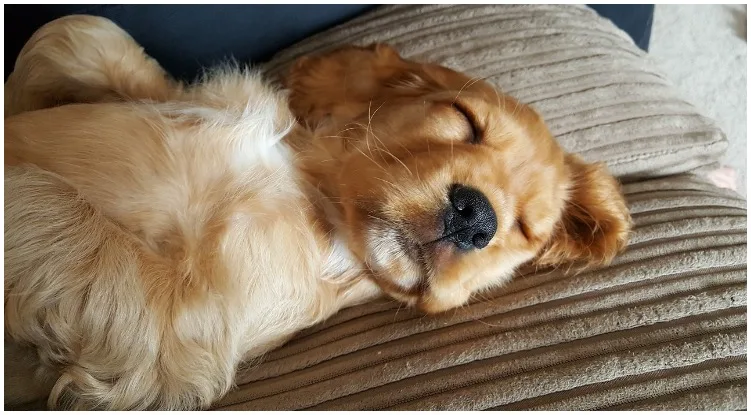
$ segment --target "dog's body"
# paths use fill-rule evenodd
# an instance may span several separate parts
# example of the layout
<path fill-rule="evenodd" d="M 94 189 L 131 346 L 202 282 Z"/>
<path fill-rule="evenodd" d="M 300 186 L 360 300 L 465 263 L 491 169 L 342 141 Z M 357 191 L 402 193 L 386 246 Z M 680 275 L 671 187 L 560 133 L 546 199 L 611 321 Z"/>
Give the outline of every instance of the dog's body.
<path fill-rule="evenodd" d="M 229 389 L 238 362 L 246 356 L 260 356 L 297 330 L 328 317 L 348 302 L 350 275 L 356 267 L 338 247 L 335 235 L 313 225 L 321 214 L 300 188 L 289 152 L 276 143 L 284 131 L 272 128 L 273 112 L 254 117 L 250 127 L 219 112 L 190 113 L 191 108 L 107 104 L 88 109 L 88 105 L 72 105 L 26 113 L 6 121 L 6 152 L 16 160 L 5 169 L 6 295 L 6 327 L 18 340 L 47 346 L 39 350 L 49 355 L 75 353 L 76 365 L 67 369 L 71 372 L 89 367 L 114 368 L 95 380 L 69 375 L 72 385 L 80 390 L 114 388 L 112 400 L 116 407 L 137 407 L 161 396 L 174 396 L 177 400 L 159 404 L 168 407 L 190 407 L 210 401 L 192 401 L 178 392 L 213 387 L 200 395 L 211 399 Z M 276 97 L 264 97 L 263 112 L 275 111 Z M 135 384 L 155 397 L 132 396 Z M 186 379 L 186 383 L 169 384 L 175 378 Z M 112 132 L 131 131 L 130 138 Z M 76 339 L 74 333 L 86 333 L 85 339 Z M 119 380 L 113 385 L 104 385 L 111 378 Z M 202 129 L 211 124 L 211 135 Z M 174 390 L 159 390 L 161 384 Z M 33 162 L 35 166 L 15 164 Z"/>
<path fill-rule="evenodd" d="M 329 222 L 322 208 L 328 201 L 304 190 L 294 167 L 294 154 L 279 142 L 294 124 L 283 97 L 251 73 L 225 71 L 167 103 L 116 103 L 67 105 L 23 113 L 6 119 L 5 216 L 6 331 L 17 341 L 37 346 L 42 360 L 60 369 L 57 393 L 65 383 L 74 393 L 87 397 L 84 406 L 103 405 L 118 408 L 180 408 L 204 406 L 229 389 L 238 363 L 244 358 L 259 356 L 286 340 L 293 332 L 319 321 L 375 290 L 358 292 L 368 279 L 353 280 L 359 268 L 337 240 L 338 235 L 317 224 Z"/>
<path fill-rule="evenodd" d="M 537 256 L 542 265 L 579 260 L 588 264 L 608 261 L 623 245 L 630 221 L 614 181 L 599 169 L 562 153 L 542 125 L 527 132 L 526 123 L 542 123 L 526 106 L 500 116 L 505 125 L 484 127 L 489 141 L 517 135 L 504 151 L 516 152 L 514 172 L 524 178 L 518 186 L 505 179 L 492 189 L 503 174 L 500 150 L 455 144 L 436 143 L 420 158 L 416 144 L 378 139 L 373 131 L 408 131 L 410 103 L 393 109 L 372 90 L 338 98 L 334 86 L 321 84 L 328 92 L 314 91 L 318 61 L 299 63 L 290 79 L 292 113 L 285 97 L 251 72 L 229 69 L 217 71 L 195 87 L 185 87 L 170 80 L 123 31 L 104 19 L 79 16 L 59 20 L 43 27 L 25 47 L 6 86 L 5 155 L 5 342 L 35 349 L 40 363 L 38 376 L 51 385 L 50 405 L 127 409 L 205 407 L 231 388 L 238 363 L 263 355 L 301 329 L 327 318 L 342 308 L 386 294 L 434 313 L 465 303 L 473 292 L 504 282 L 518 265 Z M 472 187 L 470 199 L 486 216 L 450 234 L 431 225 L 440 216 L 441 227 L 453 226 L 435 201 L 447 198 L 443 189 L 459 178 Z M 465 135 L 467 120 L 439 110 L 419 133 Z M 6 351 L 6 404 L 49 394 L 9 380 Z M 467 81 L 468 108 L 511 102 L 488 89 L 473 90 Z M 399 78 L 397 87 L 412 87 L 428 76 L 421 73 Z M 459 85 L 443 86 L 436 102 L 463 92 Z M 431 95 L 416 87 L 417 93 L 391 98 L 395 102 Z M 379 47 L 353 51 L 394 59 Z M 454 74 L 425 72 L 441 83 Z M 373 97 L 384 115 L 375 121 Z M 515 214 L 495 214 L 502 206 Z M 436 131 L 434 123 L 453 120 Z M 573 238 L 583 227 L 587 236 Z"/>

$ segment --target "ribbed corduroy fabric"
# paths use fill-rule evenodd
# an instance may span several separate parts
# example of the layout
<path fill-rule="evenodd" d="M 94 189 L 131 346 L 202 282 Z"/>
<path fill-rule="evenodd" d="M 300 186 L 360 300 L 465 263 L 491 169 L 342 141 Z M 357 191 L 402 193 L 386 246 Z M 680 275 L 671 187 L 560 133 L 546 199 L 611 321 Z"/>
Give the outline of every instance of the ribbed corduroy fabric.
<path fill-rule="evenodd" d="M 269 354 L 263 363 L 239 373 L 239 386 L 215 406 L 220 409 L 255 410 L 337 409 L 344 410 L 411 409 L 415 410 L 482 409 L 745 409 L 746 403 L 746 202 L 732 193 L 719 190 L 690 174 L 626 185 L 625 189 L 636 226 L 629 248 L 610 267 L 567 276 L 563 270 L 524 270 L 508 285 L 467 306 L 438 316 L 426 317 L 385 300 L 342 311 L 326 323 L 303 332 L 284 347 Z"/>
<path fill-rule="evenodd" d="M 588 160 L 606 161 L 613 173 L 626 180 L 680 173 L 713 165 L 727 147 L 725 136 L 713 121 L 701 115 L 677 93 L 627 34 L 585 6 L 567 5 L 428 5 L 383 7 L 333 29 L 310 38 L 278 54 L 267 66 L 267 72 L 273 75 L 283 74 L 289 64 L 298 57 L 346 44 L 388 43 L 395 47 L 407 58 L 438 63 L 489 81 L 502 91 L 519 99 L 540 111 L 554 134 L 567 150 L 580 153 Z"/>

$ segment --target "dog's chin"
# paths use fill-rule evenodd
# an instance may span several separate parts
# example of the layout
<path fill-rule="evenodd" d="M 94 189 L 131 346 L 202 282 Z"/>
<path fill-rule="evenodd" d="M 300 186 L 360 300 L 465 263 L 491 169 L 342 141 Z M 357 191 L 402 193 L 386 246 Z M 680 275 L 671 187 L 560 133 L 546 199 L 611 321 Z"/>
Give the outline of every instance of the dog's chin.
<path fill-rule="evenodd" d="M 372 273 L 375 280 L 387 294 L 398 300 L 411 305 L 415 304 L 426 280 L 426 266 L 420 246 L 417 242 L 411 239 L 402 231 L 394 227 L 375 226 L 367 232 L 366 243 L 366 262 Z"/>
<path fill-rule="evenodd" d="M 455 253 L 451 243 L 440 242 L 422 243 L 409 235 L 409 232 L 390 226 L 375 226 L 367 232 L 366 248 L 368 253 L 366 261 L 376 282 L 386 294 L 410 306 L 420 306 L 426 293 L 430 291 L 428 286 L 432 275 L 440 271 L 441 264 L 451 260 Z"/>

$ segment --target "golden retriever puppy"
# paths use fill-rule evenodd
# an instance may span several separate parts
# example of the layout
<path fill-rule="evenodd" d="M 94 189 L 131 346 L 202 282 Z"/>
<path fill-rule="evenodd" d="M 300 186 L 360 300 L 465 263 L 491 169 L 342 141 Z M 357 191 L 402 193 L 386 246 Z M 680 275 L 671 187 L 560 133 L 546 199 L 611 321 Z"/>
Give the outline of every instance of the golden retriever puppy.
<path fill-rule="evenodd" d="M 541 265 L 594 265 L 606 263 L 625 245 L 631 221 L 617 182 L 601 164 L 589 164 L 561 149 L 534 110 L 500 93 L 486 83 L 438 66 L 404 60 L 389 46 L 349 47 L 297 61 L 285 79 L 286 91 L 277 91 L 253 72 L 228 68 L 210 73 L 203 81 L 188 87 L 173 81 L 127 34 L 106 19 L 74 15 L 43 26 L 23 49 L 5 89 L 5 341 L 35 363 L 6 357 L 6 405 L 48 395 L 49 407 L 120 409 L 180 409 L 206 407 L 232 387 L 236 366 L 280 345 L 298 330 L 324 320 L 342 308 L 385 294 L 432 314 L 464 304 L 474 293 L 506 282 L 519 265 L 532 260 Z"/>
<path fill-rule="evenodd" d="M 348 248 L 366 264 L 372 278 L 387 293 L 431 313 L 464 304 L 472 293 L 503 283 L 520 264 L 536 257 L 537 265 L 568 264 L 586 266 L 607 263 L 625 244 L 632 223 L 618 184 L 602 164 L 588 164 L 575 155 L 564 153 L 535 111 L 482 81 L 439 66 L 404 60 L 389 46 L 376 45 L 365 48 L 347 47 L 319 57 L 304 57 L 295 64 L 286 80 L 292 110 L 304 125 L 314 126 L 315 141 L 299 145 L 309 153 L 298 165 L 327 195 L 338 199 L 348 237 Z M 320 160 L 338 160 L 323 165 Z"/>

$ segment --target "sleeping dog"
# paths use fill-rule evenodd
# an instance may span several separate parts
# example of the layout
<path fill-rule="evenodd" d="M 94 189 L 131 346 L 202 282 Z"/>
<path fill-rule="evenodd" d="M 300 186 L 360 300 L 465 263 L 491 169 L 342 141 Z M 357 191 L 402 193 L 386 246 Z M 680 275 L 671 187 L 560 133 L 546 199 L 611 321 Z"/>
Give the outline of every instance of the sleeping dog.
<path fill-rule="evenodd" d="M 184 85 L 171 79 L 125 32 L 104 18 L 71 15 L 45 25 L 25 45 L 5 88 L 5 345 L 25 354 L 25 360 L 6 355 L 6 404 L 47 397 L 50 408 L 105 409 L 185 409 L 206 407 L 233 387 L 236 366 L 278 347 L 298 331 L 330 317 L 340 309 L 386 295 L 430 314 L 463 305 L 475 294 L 504 283 L 521 264 L 586 267 L 607 263 L 624 247 L 632 223 L 617 182 L 601 164 L 591 164 L 561 149 L 536 111 L 482 81 L 437 65 L 407 61 L 389 46 L 346 47 L 296 61 L 279 90 L 251 70 L 226 66 L 210 71 L 198 84 Z"/>

